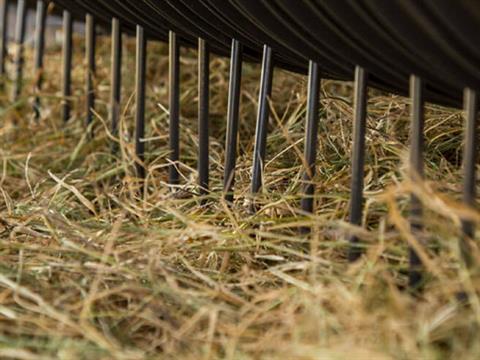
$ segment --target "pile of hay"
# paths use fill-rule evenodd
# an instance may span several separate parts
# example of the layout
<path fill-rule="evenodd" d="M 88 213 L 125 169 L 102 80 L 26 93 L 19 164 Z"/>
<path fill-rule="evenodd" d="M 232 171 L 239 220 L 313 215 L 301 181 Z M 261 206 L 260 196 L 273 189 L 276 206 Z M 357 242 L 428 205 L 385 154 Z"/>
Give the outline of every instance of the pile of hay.
<path fill-rule="evenodd" d="M 196 196 L 197 116 L 196 51 L 182 51 L 181 161 L 182 186 L 173 190 L 167 186 L 168 130 L 168 50 L 165 45 L 149 43 L 146 150 L 149 169 L 143 196 L 134 175 L 133 121 L 134 43 L 132 38 L 125 45 L 122 133 L 120 139 L 113 139 L 108 130 L 109 64 L 109 41 L 99 39 L 95 138 L 91 141 L 85 128 L 83 39 L 75 39 L 74 98 L 76 112 L 72 121 L 64 125 L 59 118 L 60 52 L 56 46 L 47 50 L 42 120 L 35 124 L 29 98 L 32 93 L 31 54 L 28 50 L 24 97 L 12 105 L 4 92 L 1 99 L 0 252 L 0 358 L 25 359 L 260 359 L 475 359 L 480 357 L 480 311 L 478 270 L 462 267 L 458 249 L 460 215 L 465 214 L 478 222 L 480 215 L 460 206 L 463 120 L 461 111 L 428 105 L 426 125 L 426 183 L 414 186 L 405 175 L 409 133 L 408 99 L 371 90 L 368 111 L 365 228 L 351 228 L 346 221 L 348 214 L 352 125 L 352 83 L 322 82 L 322 100 L 316 182 L 316 213 L 310 216 L 299 212 L 307 78 L 277 69 L 275 74 L 263 191 L 257 198 L 258 213 L 250 212 L 250 185 L 259 75 L 259 64 L 244 64 L 239 149 L 234 206 L 228 206 L 221 198 L 229 59 L 213 58 L 211 84 L 211 194 L 202 199 Z M 408 228 L 408 196 L 414 190 L 426 207 L 423 255 L 428 273 L 424 293 L 412 294 L 407 291 L 408 245 L 416 243 Z M 345 261 L 346 233 L 356 232 L 365 244 L 366 255 L 354 265 Z M 312 233 L 301 235 L 301 226 L 312 226 Z M 112 142 L 119 142 L 120 151 L 112 155 Z"/>

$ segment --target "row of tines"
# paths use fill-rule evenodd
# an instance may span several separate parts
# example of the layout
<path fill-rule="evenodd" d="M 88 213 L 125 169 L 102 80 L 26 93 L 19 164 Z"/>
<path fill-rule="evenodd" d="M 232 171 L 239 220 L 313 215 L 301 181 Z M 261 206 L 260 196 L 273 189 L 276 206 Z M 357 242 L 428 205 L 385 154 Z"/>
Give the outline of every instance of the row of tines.
<path fill-rule="evenodd" d="M 363 68 L 357 65 L 354 76 L 354 130 L 351 168 L 352 178 L 349 222 L 355 226 L 361 226 L 362 219 L 368 72 Z M 308 78 L 308 99 L 305 130 L 303 190 L 301 206 L 303 212 L 310 213 L 314 211 L 314 183 L 319 115 L 321 73 L 318 63 L 310 60 Z M 224 176 L 224 197 L 229 202 L 233 201 L 233 191 L 235 175 L 242 68 L 242 43 L 232 38 L 231 50 Z M 203 196 L 209 192 L 209 71 L 210 54 L 208 42 L 198 38 L 198 87 L 199 91 L 198 122 L 199 145 L 198 158 L 198 193 Z M 271 95 L 274 70 L 272 49 L 266 44 L 263 50 L 251 187 L 252 196 L 260 191 L 262 184 L 262 174 L 266 151 L 267 129 L 270 108 L 268 101 Z M 170 148 L 169 183 L 178 186 L 180 178 L 177 165 L 180 153 L 179 137 L 180 97 L 179 87 L 180 79 L 179 40 L 174 32 L 169 33 L 169 144 Z M 146 45 L 147 41 L 143 26 L 138 25 L 136 29 L 135 136 L 136 170 L 139 180 L 145 177 L 145 152 L 143 139 L 145 127 Z M 475 198 L 477 135 L 477 93 L 467 87 L 464 92 L 464 104 L 466 119 L 464 149 L 464 176 L 463 199 L 466 206 L 474 208 Z M 412 73 L 410 80 L 411 116 L 410 174 L 413 181 L 423 181 L 424 124 L 424 84 L 421 78 Z M 112 133 L 117 136 L 120 111 L 122 48 L 122 32 L 121 19 L 113 18 L 111 26 L 112 45 L 110 119 Z M 71 116 L 72 82 L 71 78 L 72 56 L 72 14 L 67 10 L 63 10 L 62 118 L 67 122 Z M 86 63 L 86 119 L 87 125 L 92 121 L 94 113 L 95 93 L 94 89 L 96 29 L 94 16 L 87 14 L 85 19 Z M 12 93 L 14 101 L 21 92 L 26 10 L 26 0 L 18 0 L 15 39 L 17 50 L 14 62 L 15 69 Z M 38 74 L 36 86 L 37 90 L 41 89 L 45 33 L 46 2 L 42 0 L 37 0 L 34 66 Z M 423 266 L 417 250 L 413 246 L 410 250 L 409 284 L 411 288 L 420 288 L 423 282 Z M 0 71 L 5 76 L 5 60 L 7 37 L 7 0 L 2 0 L 0 11 L 1 28 Z M 411 200 L 411 226 L 414 233 L 422 229 L 422 204 L 413 194 Z M 460 248 L 467 249 L 474 236 L 473 222 L 465 218 L 463 222 Z M 357 237 L 351 235 L 348 257 L 351 262 L 357 260 L 362 255 L 362 246 Z M 40 117 L 40 100 L 35 96 L 34 103 L 35 116 Z"/>

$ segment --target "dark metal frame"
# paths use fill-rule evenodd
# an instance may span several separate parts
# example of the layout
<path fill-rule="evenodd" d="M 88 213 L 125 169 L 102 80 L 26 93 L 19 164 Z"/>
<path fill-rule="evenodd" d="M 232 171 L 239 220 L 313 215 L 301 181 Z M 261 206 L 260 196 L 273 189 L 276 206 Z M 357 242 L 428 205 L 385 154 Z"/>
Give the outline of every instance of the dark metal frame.
<path fill-rule="evenodd" d="M 471 208 L 475 208 L 476 200 L 476 168 L 478 156 L 478 109 L 479 109 L 477 92 L 467 87 L 464 92 L 465 129 L 465 140 L 463 160 L 464 177 L 463 192 L 463 201 L 466 206 Z M 475 238 L 475 228 L 474 223 L 470 220 L 462 219 L 462 237 L 460 241 L 460 247 L 463 258 L 468 266 L 473 266 L 473 260 L 471 255 L 472 249 L 470 242 Z"/>
<path fill-rule="evenodd" d="M 411 117 L 411 133 L 410 156 L 410 178 L 413 183 L 423 181 L 424 177 L 424 83 L 422 79 L 416 75 L 412 75 L 410 79 Z M 419 244 L 423 244 L 422 238 L 423 223 L 422 219 L 423 213 L 423 207 L 419 198 L 413 193 L 411 197 L 410 214 L 410 218 L 411 230 Z M 423 284 L 424 279 L 423 274 L 423 264 L 418 254 L 412 246 L 409 250 L 410 258 L 409 285 L 411 289 L 419 289 Z"/>
<path fill-rule="evenodd" d="M 139 179 L 144 179 L 146 175 L 145 160 L 145 145 L 144 141 L 145 129 L 145 105 L 146 83 L 146 71 L 147 43 L 144 28 L 139 25 L 137 26 L 136 65 L 136 83 L 135 87 L 136 101 L 135 99 L 136 106 L 135 121 L 136 125 L 135 138 L 135 151 L 137 159 L 136 164 L 137 175 Z"/>
<path fill-rule="evenodd" d="M 95 99 L 94 81 L 96 69 L 95 54 L 96 56 L 96 28 L 95 30 L 96 23 L 92 14 L 87 14 L 85 22 L 86 27 L 85 46 L 86 52 L 85 56 L 86 64 L 86 88 L 85 90 L 86 100 L 85 104 L 86 108 L 86 126 L 88 127 L 92 123 L 94 115 Z M 90 135 L 91 137 L 93 134 L 93 129 Z"/>
<path fill-rule="evenodd" d="M 355 70 L 354 93 L 354 111 L 353 134 L 352 159 L 352 174 L 350 204 L 350 224 L 358 226 L 362 225 L 363 202 L 365 154 L 366 123 L 367 105 L 367 87 L 368 75 L 366 71 L 363 67 L 357 66 Z M 351 235 L 349 239 L 351 245 L 349 253 L 349 261 L 355 261 L 361 256 L 361 249 L 359 246 L 359 238 L 355 235 Z"/>
<path fill-rule="evenodd" d="M 15 32 L 15 45 L 16 45 L 14 61 L 15 68 L 14 75 L 14 79 L 12 91 L 12 101 L 17 101 L 22 92 L 23 82 L 23 75 L 24 53 L 24 48 L 26 25 L 26 19 L 27 5 L 26 0 L 18 0 L 17 6 L 17 10 Z"/>
<path fill-rule="evenodd" d="M 273 83 L 274 66 L 272 49 L 269 46 L 265 45 L 263 49 L 263 55 L 261 73 L 260 87 L 258 105 L 257 122 L 256 129 L 254 155 L 253 162 L 252 181 L 251 190 L 254 195 L 259 192 L 262 186 L 262 179 L 264 163 L 265 161 L 268 123 L 270 112 L 270 107 L 269 100 L 271 96 Z"/>
<path fill-rule="evenodd" d="M 110 105 L 110 120 L 112 135 L 115 136 L 119 136 L 119 132 L 118 130 L 120 119 L 121 93 L 122 71 L 122 39 L 121 24 L 119 18 L 112 18 L 112 38 L 111 61 L 111 82 Z M 114 151 L 116 146 L 114 145 Z"/>
<path fill-rule="evenodd" d="M 170 30 L 169 37 L 169 102 L 170 106 L 169 113 L 170 117 L 169 128 L 170 156 L 169 175 L 169 181 L 170 185 L 179 185 L 179 175 L 178 164 L 180 153 L 180 48 L 178 38 L 176 33 Z"/>
<path fill-rule="evenodd" d="M 242 46 L 238 40 L 233 39 L 231 48 L 230 73 L 227 115 L 227 126 L 226 135 L 225 156 L 224 179 L 224 198 L 229 202 L 233 202 L 234 198 L 233 190 L 235 181 L 235 173 L 237 153 L 238 128 L 239 124 L 239 116 L 241 96 L 241 86 L 242 66 L 243 50 Z"/>
<path fill-rule="evenodd" d="M 64 34 L 62 51 L 63 51 L 62 57 L 63 61 L 62 74 L 63 81 L 62 86 L 62 117 L 64 122 L 70 121 L 72 108 L 71 100 L 72 92 L 71 86 L 72 78 L 71 74 L 72 68 L 72 54 L 73 50 L 72 46 L 73 26 L 72 14 L 68 10 L 64 10 L 63 15 L 63 28 Z"/>
<path fill-rule="evenodd" d="M 36 15 L 35 40 L 34 63 L 35 79 L 36 77 L 35 86 L 35 95 L 33 103 L 34 113 L 35 120 L 39 121 L 41 114 L 41 103 L 39 95 L 42 85 L 44 76 L 43 72 L 44 66 L 45 35 L 46 19 L 46 4 L 44 0 L 37 0 Z"/>
<path fill-rule="evenodd" d="M 203 195 L 207 194 L 209 189 L 209 113 L 210 57 L 210 50 L 209 45 L 204 39 L 199 39 L 198 44 L 198 94 L 199 98 L 198 103 L 198 124 L 199 144 L 198 167 L 198 177 L 199 193 Z"/>
<path fill-rule="evenodd" d="M 7 55 L 7 50 L 8 28 L 8 8 L 9 0 L 0 0 L 0 75 L 2 78 L 6 76 L 5 69 L 5 63 Z M 4 85 L 4 79 L 1 79 L 0 84 L 3 91 Z"/>
<path fill-rule="evenodd" d="M 320 98 L 321 78 L 319 64 L 311 60 L 309 64 L 308 87 L 308 99 L 306 117 L 306 129 L 304 151 L 304 162 L 305 169 L 303 177 L 303 196 L 301 200 L 301 209 L 307 213 L 312 213 L 314 209 L 314 200 L 315 187 L 314 182 L 317 150 L 318 138 L 319 112 L 320 106 Z"/>
<path fill-rule="evenodd" d="M 169 29 L 169 102 L 170 110 L 169 149 L 169 184 L 175 186 L 180 183 L 179 163 L 180 153 L 180 41 L 194 33 L 198 41 L 198 132 L 199 139 L 198 176 L 199 195 L 206 195 L 209 191 L 209 129 L 210 51 L 226 52 L 216 35 L 231 39 L 229 92 L 228 97 L 223 188 L 225 199 L 233 203 L 241 96 L 242 64 L 244 56 L 250 59 L 259 57 L 251 49 L 264 43 L 253 159 L 251 191 L 253 200 L 261 189 L 266 152 L 268 126 L 274 70 L 277 65 L 302 71 L 305 58 L 311 58 L 308 68 L 308 100 L 306 114 L 304 154 L 304 168 L 301 204 L 302 212 L 313 213 L 315 201 L 315 163 L 317 154 L 322 65 L 338 76 L 349 74 L 350 64 L 345 58 L 353 54 L 371 62 L 372 66 L 382 74 L 390 74 L 395 81 L 382 83 L 361 66 L 355 67 L 351 195 L 349 221 L 354 226 L 362 226 L 368 85 L 392 89 L 403 83 L 402 74 L 393 74 L 386 64 L 366 53 L 346 35 L 334 35 L 341 49 L 338 64 L 333 61 L 335 52 L 330 43 L 325 53 L 319 52 L 317 42 L 300 30 L 311 20 L 306 10 L 312 11 L 324 20 L 321 31 L 330 31 L 336 26 L 324 17 L 322 10 L 336 11 L 339 23 L 346 27 L 356 10 L 367 16 L 361 9 L 351 8 L 345 4 L 304 4 L 292 13 L 292 23 L 288 23 L 282 10 L 287 4 L 283 0 L 275 4 L 265 3 L 217 4 L 225 13 L 242 20 L 245 28 L 224 21 L 225 33 L 219 34 L 195 12 L 207 14 L 220 21 L 222 16 L 203 4 L 173 4 L 167 2 L 157 5 L 128 2 L 133 11 L 127 12 L 125 3 L 115 1 L 114 5 L 101 1 L 95 5 L 90 4 L 85 16 L 86 32 L 86 125 L 91 126 L 95 107 L 95 76 L 96 26 L 97 20 L 106 20 L 103 11 L 107 10 L 112 26 L 110 117 L 112 135 L 119 136 L 122 71 L 122 29 L 131 30 L 136 25 L 137 45 L 136 49 L 135 120 L 135 165 L 138 178 L 143 180 L 146 175 L 145 152 L 145 110 L 147 39 L 146 30 L 153 28 L 161 32 Z M 451 92 L 428 88 L 420 75 L 410 75 L 411 117 L 410 178 L 413 184 L 424 181 L 424 106 L 427 95 L 444 101 L 451 97 Z M 476 203 L 476 169 L 478 145 L 478 95 L 474 87 L 466 86 L 464 91 L 465 129 L 463 203 L 473 209 Z M 66 122 L 72 117 L 72 87 L 73 25 L 72 12 L 88 5 L 85 0 L 80 5 L 61 0 L 68 7 L 63 12 L 62 118 Z M 35 120 L 40 118 L 40 93 L 43 77 L 45 38 L 46 0 L 37 0 L 34 61 L 35 83 L 33 106 Z M 22 92 L 27 0 L 18 0 L 15 33 L 16 48 L 12 89 L 12 100 L 17 101 Z M 425 245 L 423 230 L 423 206 L 416 194 L 411 193 L 410 222 L 412 232 L 421 247 Z M 422 260 L 413 246 L 409 248 L 409 289 L 421 289 L 425 279 Z M 7 55 L 7 20 L 8 0 L 0 0 L 0 76 L 5 77 L 5 63 Z M 460 243 L 464 260 L 471 266 L 470 245 L 475 235 L 475 227 L 471 219 L 465 217 L 462 221 L 462 235 Z M 473 65 L 458 56 L 450 63 L 459 75 L 447 74 L 452 83 L 465 80 Z M 153 10 L 164 10 L 166 24 L 153 24 L 150 20 L 146 29 L 138 23 Z M 451 45 L 438 42 L 442 45 L 418 49 L 425 54 L 458 54 Z M 354 262 L 362 253 L 358 236 L 350 234 L 348 259 Z M 391 26 L 395 19 L 392 15 L 396 10 L 406 10 L 400 2 L 395 9 L 382 7 L 380 16 Z M 251 11 L 256 14 L 266 12 L 270 17 L 270 22 L 261 24 L 243 15 Z M 408 20 L 410 27 L 395 23 L 405 31 L 400 36 L 407 36 L 413 30 L 424 31 L 415 21 Z M 395 48 L 393 53 L 405 60 L 413 60 L 404 49 Z M 188 27 L 182 23 L 181 11 L 185 11 L 190 15 Z M 299 55 L 297 42 L 308 45 L 304 54 Z M 371 29 L 362 22 L 359 28 L 372 36 Z M 423 74 L 432 75 L 431 70 L 418 67 Z M 285 35 L 285 39 L 270 35 L 277 32 Z M 428 6 L 443 8 L 444 4 L 432 4 Z M 379 37 L 374 39 L 380 45 L 384 39 Z M 237 32 L 239 39 L 229 35 Z M 462 24 L 457 24 L 457 28 L 463 30 Z M 266 44 L 275 44 L 275 53 L 272 47 Z M 286 26 L 289 33 L 282 32 Z"/>

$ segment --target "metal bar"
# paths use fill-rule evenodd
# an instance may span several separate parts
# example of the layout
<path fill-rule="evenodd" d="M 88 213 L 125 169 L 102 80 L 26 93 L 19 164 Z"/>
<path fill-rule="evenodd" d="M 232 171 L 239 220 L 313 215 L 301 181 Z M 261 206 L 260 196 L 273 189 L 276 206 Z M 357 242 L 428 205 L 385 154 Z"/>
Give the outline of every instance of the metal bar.
<path fill-rule="evenodd" d="M 14 59 L 15 69 L 13 86 L 12 95 L 12 101 L 16 101 L 20 95 L 22 90 L 23 80 L 24 51 L 25 32 L 26 22 L 26 0 L 18 0 L 17 5 L 16 23 L 15 32 L 15 42 L 16 46 Z"/>
<path fill-rule="evenodd" d="M 179 129 L 180 123 L 180 72 L 180 62 L 179 45 L 177 35 L 171 31 L 169 33 L 169 97 L 170 117 L 169 130 L 170 134 L 169 138 L 170 144 L 170 159 L 171 163 L 169 167 L 169 185 L 177 185 L 179 182 L 179 178 L 178 165 L 180 149 Z"/>
<path fill-rule="evenodd" d="M 367 73 L 364 68 L 357 66 L 355 70 L 354 99 L 354 112 L 353 135 L 352 160 L 351 200 L 350 205 L 350 223 L 357 226 L 361 226 L 362 220 L 364 177 L 365 149 L 366 123 L 367 97 Z M 353 235 L 349 237 L 350 245 L 349 253 L 348 257 L 350 261 L 356 261 L 361 255 L 361 250 L 358 246 L 359 238 Z"/>
<path fill-rule="evenodd" d="M 235 178 L 236 156 L 240 102 L 241 92 L 241 84 L 242 66 L 243 50 L 242 46 L 238 40 L 234 39 L 233 38 L 231 50 L 230 73 L 229 89 L 227 111 L 226 151 L 225 156 L 224 181 L 224 187 L 225 199 L 230 202 L 233 202 L 234 197 L 233 190 Z"/>
<path fill-rule="evenodd" d="M 424 87 L 423 81 L 416 75 L 412 75 L 410 79 L 411 115 L 411 129 L 410 162 L 410 176 L 413 182 L 420 181 L 424 179 L 424 163 L 423 159 L 424 151 Z M 409 248 L 409 260 L 410 264 L 409 275 L 409 287 L 412 289 L 418 289 L 422 286 L 423 280 L 423 268 L 422 263 L 418 255 L 413 248 Z M 422 215 L 423 217 L 423 209 L 420 201 L 413 193 L 411 197 L 410 216 L 411 231 L 421 243 L 421 232 L 423 228 Z"/>
<path fill-rule="evenodd" d="M 40 100 L 39 93 L 41 89 L 43 81 L 44 54 L 45 42 L 45 33 L 46 11 L 46 5 L 44 0 L 37 0 L 36 17 L 35 39 L 34 62 L 35 80 L 36 78 L 35 87 L 35 95 L 33 103 L 35 121 L 39 119 L 41 114 L 40 111 Z"/>
<path fill-rule="evenodd" d="M 199 94 L 198 109 L 198 122 L 199 144 L 198 169 L 199 178 L 198 182 L 200 193 L 203 195 L 207 193 L 209 188 L 209 92 L 210 62 L 210 51 L 208 43 L 204 39 L 199 39 L 198 48 L 198 90 Z"/>
<path fill-rule="evenodd" d="M 5 63 L 7 54 L 8 24 L 8 0 L 0 0 L 0 77 L 3 77 L 0 81 L 0 88 L 3 89 L 5 84 L 4 83 L 4 78 L 6 74 L 5 71 Z"/>
<path fill-rule="evenodd" d="M 476 168 L 478 145 L 478 97 L 476 92 L 470 88 L 466 88 L 464 92 L 464 109 L 466 117 L 465 138 L 463 161 L 464 176 L 463 193 L 463 201 L 466 206 L 473 208 L 475 207 L 476 189 Z M 468 266 L 472 265 L 471 251 L 468 242 L 474 239 L 475 233 L 475 227 L 473 222 L 469 220 L 462 220 L 462 237 L 460 243 L 460 247 L 463 258 Z"/>
<path fill-rule="evenodd" d="M 257 121 L 255 139 L 251 190 L 253 195 L 259 192 L 262 186 L 262 177 L 265 158 L 269 115 L 270 115 L 269 99 L 271 96 L 273 79 L 274 67 L 272 57 L 272 49 L 268 46 L 264 44 L 263 53 L 260 88 L 258 104 Z"/>
<path fill-rule="evenodd" d="M 144 146 L 145 123 L 145 103 L 146 81 L 146 38 L 144 32 L 144 28 L 137 24 L 136 53 L 136 113 L 135 117 L 136 121 L 135 144 L 135 149 L 138 160 L 136 163 L 137 176 L 141 179 L 145 179 L 146 172 L 144 163 L 145 159 L 144 154 L 145 144 Z"/>
<path fill-rule="evenodd" d="M 87 64 L 86 73 L 86 126 L 88 127 L 93 120 L 93 112 L 95 104 L 95 99 L 94 80 L 96 68 L 95 61 L 96 43 L 95 20 L 92 14 L 86 14 L 86 31 L 85 36 L 86 54 L 86 66 Z M 93 129 L 92 131 L 91 136 L 93 135 Z"/>
<path fill-rule="evenodd" d="M 111 128 L 113 136 L 118 136 L 118 126 L 120 119 L 121 88 L 122 74 L 122 40 L 121 27 L 119 19 L 113 17 L 112 22 L 112 38 L 111 61 L 112 66 L 111 73 L 111 83 L 110 106 L 110 116 Z M 114 145 L 113 150 L 115 151 L 117 145 Z"/>
<path fill-rule="evenodd" d="M 313 181 L 315 174 L 316 151 L 318 139 L 319 106 L 320 94 L 320 88 L 321 82 L 319 66 L 316 62 L 310 61 L 309 66 L 308 91 L 308 99 L 306 119 L 306 131 L 304 155 L 306 168 L 303 177 L 303 193 L 304 195 L 301 201 L 301 207 L 304 212 L 312 213 L 314 206 L 314 194 L 315 188 Z"/>
<path fill-rule="evenodd" d="M 70 98 L 72 94 L 71 89 L 71 81 L 72 59 L 72 15 L 68 10 L 64 10 L 63 15 L 63 31 L 64 33 L 62 54 L 63 64 L 63 71 L 62 98 L 63 96 L 62 105 L 62 117 L 64 122 L 66 122 L 70 119 L 71 113 L 71 100 Z"/>

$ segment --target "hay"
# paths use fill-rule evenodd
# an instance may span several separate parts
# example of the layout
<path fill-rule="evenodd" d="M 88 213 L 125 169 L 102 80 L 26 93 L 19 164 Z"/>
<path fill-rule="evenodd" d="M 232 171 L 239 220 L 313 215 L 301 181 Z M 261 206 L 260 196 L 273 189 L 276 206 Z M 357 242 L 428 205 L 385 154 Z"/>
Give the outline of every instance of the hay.
<path fill-rule="evenodd" d="M 60 56 L 58 48 L 50 47 L 46 58 L 46 83 L 42 93 L 43 115 L 38 125 L 32 122 L 28 95 L 12 106 L 2 97 L 0 213 L 0 357 L 18 359 L 212 359 L 408 359 L 479 358 L 480 342 L 477 335 L 480 317 L 478 269 L 465 270 L 458 255 L 459 219 L 463 216 L 480 222 L 478 213 L 460 206 L 463 119 L 460 111 L 428 105 L 426 126 L 427 142 L 426 169 L 428 183 L 412 184 L 405 177 L 409 126 L 407 99 L 371 90 L 368 111 L 365 229 L 353 228 L 346 223 L 349 196 L 352 113 L 352 84 L 329 81 L 322 82 L 322 106 L 316 180 L 316 213 L 311 216 L 298 212 L 306 93 L 306 78 L 276 69 L 263 191 L 256 200 L 260 211 L 252 215 L 249 195 L 259 71 L 259 64 L 245 64 L 244 71 L 235 204 L 230 208 L 222 199 L 221 189 L 228 76 L 228 60 L 212 58 L 211 141 L 211 192 L 204 206 L 195 194 L 197 142 L 196 125 L 197 88 L 195 51 L 182 51 L 181 187 L 172 192 L 167 186 L 168 98 L 167 46 L 149 43 L 147 135 L 146 139 L 148 175 L 143 197 L 134 176 L 133 119 L 133 41 L 125 45 L 123 111 L 119 152 L 112 156 L 107 114 L 109 86 L 109 42 L 102 38 L 99 43 L 95 140 L 88 140 L 83 124 L 84 69 L 81 39 L 75 39 L 75 117 L 69 124 L 61 124 L 59 113 Z M 429 273 L 424 293 L 416 296 L 404 291 L 408 266 L 407 244 L 419 245 Z M 418 244 L 407 228 L 408 198 L 413 190 L 426 206 L 426 248 Z M 365 243 L 366 256 L 351 266 L 345 261 L 345 235 L 354 231 Z M 313 226 L 311 235 L 300 235 L 300 226 Z M 24 94 L 31 94 L 33 75 L 28 78 Z M 457 297 L 461 291 L 469 296 L 468 304 Z"/>

